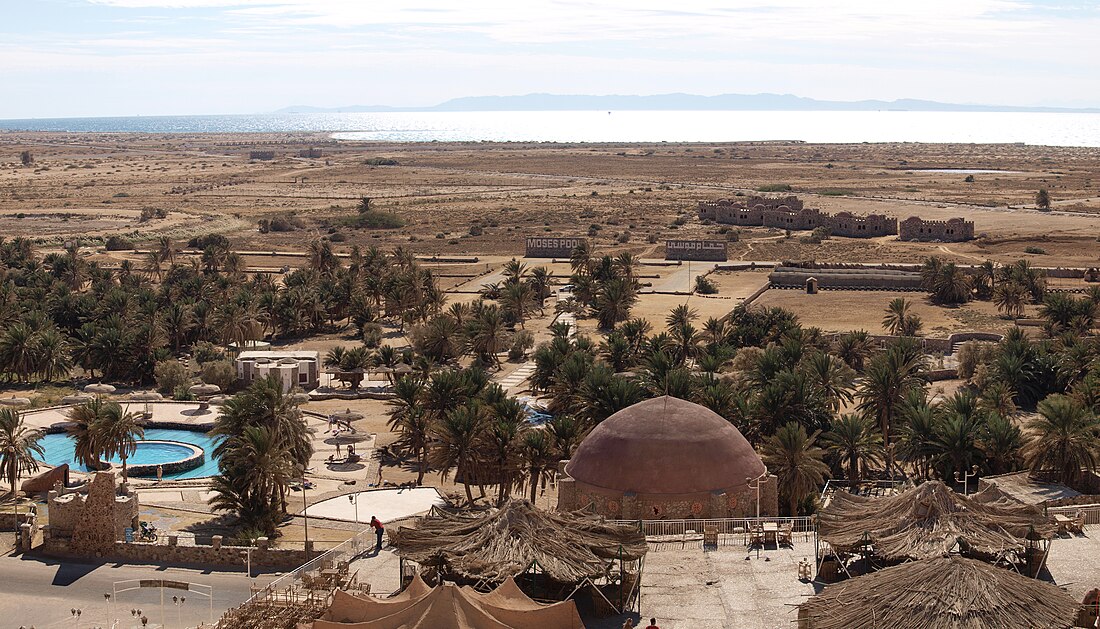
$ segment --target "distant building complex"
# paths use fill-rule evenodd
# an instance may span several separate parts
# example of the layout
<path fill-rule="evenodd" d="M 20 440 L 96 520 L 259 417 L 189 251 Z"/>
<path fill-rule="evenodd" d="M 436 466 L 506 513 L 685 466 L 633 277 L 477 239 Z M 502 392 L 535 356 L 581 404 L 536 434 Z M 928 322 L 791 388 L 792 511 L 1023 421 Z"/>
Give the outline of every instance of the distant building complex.
<path fill-rule="evenodd" d="M 236 357 L 236 365 L 238 378 L 242 384 L 247 385 L 256 379 L 274 375 L 282 382 L 284 392 L 298 386 L 304 389 L 316 388 L 319 384 L 319 374 L 320 366 L 319 353 L 315 351 L 282 350 L 280 351 L 243 351 Z"/>
<path fill-rule="evenodd" d="M 744 201 L 733 199 L 700 202 L 698 207 L 699 219 L 709 219 L 718 223 L 742 226 L 756 226 L 795 230 L 812 230 L 821 227 L 827 228 L 831 235 L 856 238 L 867 238 L 898 234 L 900 240 L 939 241 L 962 241 L 974 238 L 974 223 L 957 217 L 946 221 L 927 221 L 917 217 L 910 217 L 899 225 L 898 220 L 878 213 L 862 216 L 846 212 L 832 214 L 816 209 L 805 207 L 803 201 L 796 197 L 772 198 L 753 196 Z"/>

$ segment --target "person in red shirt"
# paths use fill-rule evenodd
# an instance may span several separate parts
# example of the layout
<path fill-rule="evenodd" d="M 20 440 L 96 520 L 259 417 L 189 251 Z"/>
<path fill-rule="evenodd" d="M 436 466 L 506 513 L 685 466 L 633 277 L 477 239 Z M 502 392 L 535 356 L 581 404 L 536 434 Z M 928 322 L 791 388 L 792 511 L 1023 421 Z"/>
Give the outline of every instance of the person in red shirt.
<path fill-rule="evenodd" d="M 376 552 L 378 552 L 382 549 L 383 541 L 384 527 L 380 520 L 378 520 L 376 516 L 372 516 L 370 523 L 370 526 L 375 529 L 377 540 Z"/>
<path fill-rule="evenodd" d="M 651 618 L 649 626 L 645 629 L 661 629 L 657 626 L 655 618 Z"/>

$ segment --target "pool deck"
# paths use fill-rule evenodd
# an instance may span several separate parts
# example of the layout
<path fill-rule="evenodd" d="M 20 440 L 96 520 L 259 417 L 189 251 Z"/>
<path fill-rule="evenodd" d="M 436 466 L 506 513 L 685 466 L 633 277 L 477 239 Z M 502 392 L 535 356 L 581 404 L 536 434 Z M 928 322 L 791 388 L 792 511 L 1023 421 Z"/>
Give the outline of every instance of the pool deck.
<path fill-rule="evenodd" d="M 161 423 L 192 427 L 196 429 L 205 429 L 212 425 L 219 413 L 218 407 L 212 406 L 204 411 L 199 411 L 199 402 L 178 402 L 168 401 L 144 403 L 117 399 L 125 411 L 139 413 L 148 409 L 152 416 L 149 421 L 155 424 Z M 46 430 L 58 428 L 69 422 L 68 414 L 72 406 L 60 406 L 36 410 L 30 410 L 23 413 L 24 419 L 29 425 Z"/>
<path fill-rule="evenodd" d="M 443 506 L 446 502 L 435 488 L 427 487 L 402 489 L 380 489 L 357 492 L 348 496 L 354 495 L 358 504 L 342 495 L 311 504 L 306 511 L 310 517 L 319 517 L 350 521 L 355 521 L 358 514 L 358 522 L 370 522 L 371 516 L 376 516 L 384 523 L 403 519 L 426 512 L 434 506 Z"/>

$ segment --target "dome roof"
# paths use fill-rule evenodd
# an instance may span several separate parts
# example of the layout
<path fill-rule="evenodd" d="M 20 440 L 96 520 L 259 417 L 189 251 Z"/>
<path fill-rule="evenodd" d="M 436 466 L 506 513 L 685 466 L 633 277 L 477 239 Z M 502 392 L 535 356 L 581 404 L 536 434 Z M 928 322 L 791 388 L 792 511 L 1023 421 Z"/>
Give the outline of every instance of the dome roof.
<path fill-rule="evenodd" d="M 579 482 L 604 489 L 641 494 L 689 494 L 744 487 L 747 479 L 754 479 L 767 471 L 761 459 L 740 432 L 725 419 L 703 406 L 677 398 L 665 396 L 644 401 L 617 412 L 601 423 L 582 441 L 566 468 L 568 475 Z"/>

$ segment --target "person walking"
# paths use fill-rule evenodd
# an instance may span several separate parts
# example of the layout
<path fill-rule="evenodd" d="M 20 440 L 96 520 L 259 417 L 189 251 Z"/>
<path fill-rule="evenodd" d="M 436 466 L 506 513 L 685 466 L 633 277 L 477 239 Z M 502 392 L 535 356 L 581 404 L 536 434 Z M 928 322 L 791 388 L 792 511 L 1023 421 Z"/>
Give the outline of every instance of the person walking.
<path fill-rule="evenodd" d="M 162 480 L 163 472 L 163 467 L 162 465 L 158 465 L 156 469 L 156 475 L 157 481 L 159 484 Z"/>
<path fill-rule="evenodd" d="M 656 619 L 651 617 L 649 626 L 645 629 L 660 629 L 656 623 Z"/>
<path fill-rule="evenodd" d="M 383 543 L 384 527 L 380 520 L 375 516 L 372 515 L 370 526 L 374 528 L 377 538 L 377 543 L 375 551 L 377 553 L 382 549 Z"/>

